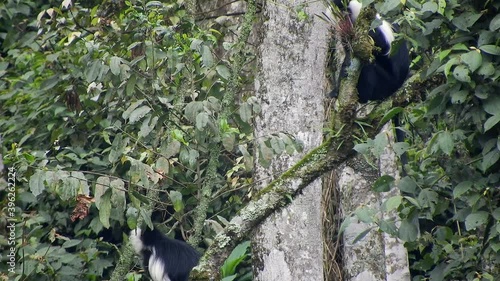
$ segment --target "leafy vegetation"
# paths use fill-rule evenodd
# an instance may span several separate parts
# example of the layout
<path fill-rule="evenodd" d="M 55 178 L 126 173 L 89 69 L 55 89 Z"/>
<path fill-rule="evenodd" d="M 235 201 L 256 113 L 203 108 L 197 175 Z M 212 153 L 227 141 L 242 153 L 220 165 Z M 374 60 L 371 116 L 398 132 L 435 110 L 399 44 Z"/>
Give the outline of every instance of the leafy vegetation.
<path fill-rule="evenodd" d="M 18 280 L 108 280 L 118 256 L 117 247 L 140 216 L 151 225 L 151 215 L 142 207 L 148 200 L 143 193 L 145 189 L 157 189 L 156 206 L 152 219 L 167 226 L 170 235 L 189 240 L 196 246 L 205 247 L 224 224 L 240 207 L 247 193 L 253 161 L 253 148 L 250 121 L 259 108 L 254 98 L 243 96 L 234 104 L 235 92 L 247 79 L 244 73 L 232 73 L 233 49 L 229 41 L 222 46 L 223 32 L 212 28 L 203 28 L 187 13 L 183 0 L 160 2 L 107 2 L 101 5 L 81 6 L 70 1 L 45 3 L 8 1 L 0 7 L 2 15 L 2 39 L 1 83 L 3 150 L 5 165 L 15 168 L 17 175 L 17 204 Z M 274 154 L 270 144 L 284 150 L 294 141 L 283 134 L 259 142 Z M 136 280 L 142 274 L 138 271 L 127 274 L 130 280 Z M 231 79 L 237 81 L 232 93 L 227 92 Z M 247 64 L 253 57 L 248 55 L 242 63 Z"/>
<path fill-rule="evenodd" d="M 407 174 L 398 182 L 388 176 L 383 176 L 373 188 L 378 192 L 387 191 L 388 184 L 400 188 L 401 195 L 389 199 L 385 204 L 386 210 L 398 210 L 401 221 L 398 228 L 394 222 L 382 222 L 375 219 L 381 230 L 397 236 L 405 242 L 411 256 L 413 280 L 497 280 L 500 276 L 500 118 L 500 83 L 500 32 L 500 4 L 494 1 L 407 1 L 404 7 L 397 1 L 388 1 L 376 7 L 384 14 L 400 13 L 395 19 L 402 28 L 401 35 L 412 44 L 415 57 L 412 67 L 430 88 L 405 90 L 421 92 L 423 101 L 405 110 L 407 143 L 396 143 L 394 147 L 397 154 L 409 153 L 409 161 L 405 168 Z M 383 132 L 373 140 L 357 146 L 358 150 L 377 156 L 380 147 L 385 147 L 389 142 Z"/>

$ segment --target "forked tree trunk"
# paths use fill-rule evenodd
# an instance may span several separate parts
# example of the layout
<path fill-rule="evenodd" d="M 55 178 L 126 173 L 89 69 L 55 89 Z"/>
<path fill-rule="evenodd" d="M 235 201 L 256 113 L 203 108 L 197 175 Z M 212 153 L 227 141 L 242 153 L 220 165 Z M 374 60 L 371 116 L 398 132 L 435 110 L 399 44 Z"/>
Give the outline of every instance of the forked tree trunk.
<path fill-rule="evenodd" d="M 290 156 L 283 156 L 274 160 L 270 168 L 263 168 L 257 164 L 255 179 L 257 186 L 264 187 L 275 177 L 297 162 L 307 151 L 321 144 L 324 115 L 324 73 L 329 31 L 327 24 L 315 15 L 320 14 L 326 9 L 321 1 L 297 1 L 279 0 L 267 1 L 261 15 L 263 23 L 258 32 L 261 36 L 258 54 L 258 73 L 255 81 L 256 95 L 262 105 L 262 112 L 256 120 L 255 135 L 256 139 L 278 132 L 287 132 L 304 142 L 304 152 Z M 320 204 L 321 200 L 321 181 L 317 179 L 306 191 L 287 207 L 268 218 L 259 229 L 253 239 L 254 270 L 255 280 L 267 281 L 276 280 L 285 281 L 310 280 L 323 281 L 323 265 Z M 300 20 L 298 6 L 304 4 L 308 18 Z"/>

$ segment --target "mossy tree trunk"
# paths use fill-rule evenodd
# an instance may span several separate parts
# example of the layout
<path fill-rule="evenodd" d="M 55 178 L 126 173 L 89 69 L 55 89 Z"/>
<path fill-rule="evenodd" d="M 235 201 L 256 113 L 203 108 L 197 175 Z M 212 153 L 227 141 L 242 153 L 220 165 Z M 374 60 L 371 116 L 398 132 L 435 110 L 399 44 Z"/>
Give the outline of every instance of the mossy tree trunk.
<path fill-rule="evenodd" d="M 306 153 L 319 145 L 322 141 L 324 118 L 324 75 L 329 31 L 327 23 L 319 19 L 315 14 L 321 14 L 325 9 L 322 2 L 299 1 L 298 2 L 282 1 L 266 2 L 262 15 L 264 23 L 258 32 L 261 36 L 258 55 L 258 71 L 256 81 L 256 95 L 262 107 L 262 113 L 256 119 L 255 135 L 257 139 L 279 132 L 288 133 L 304 143 L 304 151 L 299 154 L 282 156 L 274 160 L 269 168 L 256 165 L 255 183 L 262 188 L 292 166 Z M 254 276 L 256 280 L 322 280 L 322 257 L 321 220 L 320 210 L 321 202 L 321 180 L 317 179 L 287 207 L 273 214 L 260 226 L 253 238 Z M 304 11 L 309 17 L 300 19 L 299 4 L 304 4 Z"/>

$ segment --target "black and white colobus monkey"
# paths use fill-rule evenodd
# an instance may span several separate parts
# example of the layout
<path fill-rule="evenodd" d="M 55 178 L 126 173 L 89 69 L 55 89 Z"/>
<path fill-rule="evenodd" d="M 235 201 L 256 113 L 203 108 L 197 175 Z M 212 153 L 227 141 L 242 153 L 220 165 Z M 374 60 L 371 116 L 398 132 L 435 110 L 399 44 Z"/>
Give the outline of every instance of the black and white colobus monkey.
<path fill-rule="evenodd" d="M 197 265 L 200 257 L 199 253 L 192 247 L 183 241 L 169 238 L 156 229 L 150 230 L 151 229 L 142 230 L 138 228 L 130 232 L 130 241 L 136 253 L 142 255 L 144 267 L 146 268 L 153 281 L 187 281 L 192 268 Z"/>
<path fill-rule="evenodd" d="M 381 25 L 368 33 L 374 39 L 374 45 L 381 50 L 373 53 L 375 58 L 372 63 L 368 63 L 362 66 L 357 86 L 359 102 L 364 103 L 370 100 L 382 100 L 392 95 L 401 87 L 408 75 L 410 62 L 409 58 L 409 54 L 406 42 L 403 42 L 396 51 L 391 54 L 391 45 L 394 40 L 393 26 L 384 19 Z M 349 17 L 353 24 L 361 12 L 362 5 L 359 1 L 349 1 L 348 7 Z M 334 0 L 334 4 L 343 9 L 342 0 Z M 337 91 L 334 91 L 332 97 L 335 97 Z M 379 20 L 381 16 L 377 14 Z"/>

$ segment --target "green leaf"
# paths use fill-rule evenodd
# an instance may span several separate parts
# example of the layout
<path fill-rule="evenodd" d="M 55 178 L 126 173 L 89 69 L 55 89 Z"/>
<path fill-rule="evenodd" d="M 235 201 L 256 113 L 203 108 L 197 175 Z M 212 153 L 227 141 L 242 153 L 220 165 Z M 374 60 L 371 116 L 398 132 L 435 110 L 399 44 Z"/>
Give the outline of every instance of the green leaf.
<path fill-rule="evenodd" d="M 500 55 L 500 47 L 495 45 L 482 45 L 484 46 L 480 46 L 479 49 L 487 53 L 494 55 Z"/>
<path fill-rule="evenodd" d="M 138 192 L 134 190 L 129 193 L 129 196 L 138 202 L 142 202 L 143 204 L 147 204 L 151 201 L 145 195 L 141 194 Z"/>
<path fill-rule="evenodd" d="M 469 214 L 466 218 L 465 221 L 465 226 L 468 231 L 476 229 L 477 227 L 486 226 L 489 214 L 485 211 L 480 211 Z"/>
<path fill-rule="evenodd" d="M 120 65 L 122 60 L 121 58 L 116 56 L 112 56 L 110 59 L 110 69 L 111 73 L 117 76 L 120 74 Z"/>
<path fill-rule="evenodd" d="M 409 242 L 415 241 L 418 237 L 418 226 L 413 222 L 415 221 L 408 219 L 404 219 L 406 220 L 401 221 L 401 224 L 399 228 L 398 237 L 404 241 Z"/>
<path fill-rule="evenodd" d="M 178 155 L 180 151 L 181 147 L 181 142 L 180 142 L 175 139 L 171 141 L 170 141 L 166 147 L 166 148 L 162 150 L 162 156 L 163 154 L 166 158 L 170 158 Z"/>
<path fill-rule="evenodd" d="M 439 14 L 444 15 L 447 2 L 446 0 L 438 0 L 438 6 L 439 4 L 438 12 Z"/>
<path fill-rule="evenodd" d="M 191 122 L 195 123 L 196 121 L 196 117 L 200 111 L 201 112 L 204 111 L 204 107 L 203 102 L 198 101 L 194 101 L 187 104 L 184 109 L 184 114 L 187 119 Z"/>
<path fill-rule="evenodd" d="M 98 206 L 96 201 L 96 207 L 98 208 L 99 212 L 99 220 L 105 228 L 109 228 L 110 227 L 110 223 L 109 219 L 110 219 L 112 205 L 111 202 L 111 197 L 112 193 L 111 190 L 107 190 L 100 198 Z"/>
<path fill-rule="evenodd" d="M 477 70 L 482 64 L 482 58 L 481 53 L 476 50 L 472 50 L 474 51 L 468 51 L 470 52 L 461 55 L 461 58 L 464 63 L 468 66 L 471 72 L 473 72 Z"/>
<path fill-rule="evenodd" d="M 136 229 L 137 227 L 137 222 L 138 210 L 135 208 L 131 206 L 130 205 L 126 212 L 126 219 L 127 225 L 129 228 L 130 229 Z"/>
<path fill-rule="evenodd" d="M 143 122 L 141 126 L 140 130 L 138 134 L 141 137 L 145 137 L 149 135 L 153 130 L 156 126 L 158 119 L 157 115 L 153 117 L 151 121 L 151 116 L 148 116 Z"/>
<path fill-rule="evenodd" d="M 384 153 L 385 149 L 388 145 L 389 144 L 387 135 L 385 132 L 382 132 L 378 133 L 373 141 L 374 147 L 373 145 L 372 153 L 377 157 L 381 156 Z"/>
<path fill-rule="evenodd" d="M 265 168 L 269 167 L 272 159 L 273 159 L 274 155 L 273 150 L 268 147 L 263 141 L 260 141 L 258 146 L 259 156 L 258 160 L 261 165 Z"/>
<path fill-rule="evenodd" d="M 196 117 L 196 128 L 201 131 L 205 128 L 208 123 L 209 119 L 209 117 L 207 113 L 205 112 L 200 112 Z"/>
<path fill-rule="evenodd" d="M 69 173 L 66 171 L 60 171 L 56 172 L 50 171 L 45 171 L 45 182 L 49 188 L 53 188 L 55 189 L 59 185 L 59 181 L 69 176 Z"/>
<path fill-rule="evenodd" d="M 385 192 L 390 191 L 390 190 L 394 184 L 395 179 L 391 176 L 387 175 L 384 175 L 382 176 L 376 180 L 372 187 L 372 190 L 376 192 Z"/>
<path fill-rule="evenodd" d="M 453 75 L 455 78 L 456 79 L 461 82 L 467 83 L 471 82 L 471 79 L 469 75 L 469 69 L 463 65 L 459 65 L 455 67 L 453 71 Z"/>
<path fill-rule="evenodd" d="M 192 40 L 190 47 L 191 50 L 199 51 L 201 46 L 203 42 L 202 40 L 198 39 L 197 40 L 196 38 Z"/>
<path fill-rule="evenodd" d="M 118 133 L 115 137 L 112 144 L 110 152 L 108 156 L 108 161 L 111 163 L 115 163 L 122 155 L 124 151 L 127 144 L 127 141 L 124 140 L 121 133 Z"/>
<path fill-rule="evenodd" d="M 494 73 L 495 75 L 495 66 L 490 62 L 484 62 L 479 69 L 478 74 L 488 77 L 493 75 Z"/>
<path fill-rule="evenodd" d="M 500 151 L 497 149 L 493 149 L 493 150 L 486 154 L 483 158 L 481 164 L 481 168 L 484 172 L 497 163 L 500 158 Z"/>
<path fill-rule="evenodd" d="M 181 193 L 178 191 L 173 190 L 169 192 L 169 197 L 173 205 L 175 211 L 177 212 L 181 212 L 184 208 L 184 203 L 182 199 L 182 193 Z"/>
<path fill-rule="evenodd" d="M 101 176 L 97 178 L 95 187 L 94 191 L 94 195 L 95 201 L 96 206 L 100 205 L 100 202 L 101 198 L 106 191 L 110 188 L 110 178 L 105 176 Z"/>
<path fill-rule="evenodd" d="M 196 150 L 188 148 L 189 147 L 182 147 L 179 154 L 179 160 L 186 165 L 187 165 L 190 167 L 195 167 L 193 166 L 196 162 L 196 160 L 199 155 L 199 154 Z"/>
<path fill-rule="evenodd" d="M 404 110 L 402 107 L 395 107 L 386 112 L 379 124 L 381 125 L 386 124 L 389 120 L 393 119 L 393 118 Z"/>
<path fill-rule="evenodd" d="M 58 75 L 54 75 L 43 81 L 40 86 L 40 90 L 47 91 L 45 90 L 49 90 L 55 87 L 61 79 Z"/>
<path fill-rule="evenodd" d="M 490 22 L 490 23 L 489 27 L 490 31 L 495 31 L 500 28 L 500 14 L 497 14 Z"/>
<path fill-rule="evenodd" d="M 247 123 L 251 120 L 252 116 L 252 107 L 251 105 L 247 103 L 242 103 L 239 109 L 239 114 L 242 121 Z"/>
<path fill-rule="evenodd" d="M 65 248 L 70 248 L 80 244 L 81 242 L 82 244 L 82 240 L 75 239 L 71 239 L 66 241 L 65 241 L 61 247 L 67 249 Z"/>
<path fill-rule="evenodd" d="M 253 162 L 254 164 L 253 158 L 247 150 L 245 146 L 240 144 L 239 146 L 238 144 L 238 150 L 242 153 L 244 161 L 245 168 L 248 172 L 249 171 L 253 170 Z"/>
<path fill-rule="evenodd" d="M 135 87 L 137 79 L 137 76 L 133 74 L 129 77 L 129 78 L 126 83 L 126 87 L 125 92 L 127 96 L 129 96 L 133 95 L 134 91 L 135 91 Z"/>
<path fill-rule="evenodd" d="M 411 194 L 417 194 L 417 185 L 414 179 L 410 177 L 406 176 L 407 177 L 404 177 L 399 181 L 397 185 L 400 191 L 404 193 Z"/>
<path fill-rule="evenodd" d="M 465 90 L 461 90 L 461 91 L 452 92 L 451 95 L 451 102 L 454 104 L 461 104 L 465 102 L 467 98 L 469 91 Z"/>
<path fill-rule="evenodd" d="M 197 162 L 200 155 L 198 151 L 193 149 L 192 148 L 189 152 L 189 163 L 190 167 L 195 167 Z"/>
<path fill-rule="evenodd" d="M 469 48 L 463 43 L 458 43 L 452 46 L 452 50 L 459 51 L 469 51 Z M 456 58 L 455 56 L 454 58 Z"/>
<path fill-rule="evenodd" d="M 495 115 L 500 113 L 500 96 L 496 95 L 491 95 L 493 96 L 489 96 L 482 105 L 483 109 L 488 113 L 492 115 Z"/>
<path fill-rule="evenodd" d="M 498 113 L 490 117 L 486 120 L 484 124 L 484 128 L 485 132 L 489 130 L 494 127 L 494 126 L 500 122 L 500 113 Z"/>
<path fill-rule="evenodd" d="M 232 133 L 224 133 L 222 136 L 222 143 L 224 147 L 227 151 L 233 151 L 235 143 L 235 135 Z"/>
<path fill-rule="evenodd" d="M 433 2 L 424 2 L 424 4 L 422 6 L 421 12 L 425 12 L 436 13 L 438 9 L 438 7 L 437 3 Z"/>
<path fill-rule="evenodd" d="M 360 233 L 356 236 L 352 243 L 354 244 L 363 239 L 372 229 L 373 228 L 369 228 L 367 229 L 366 229 Z"/>
<path fill-rule="evenodd" d="M 352 217 L 348 216 L 350 217 L 346 217 L 341 224 L 339 228 L 339 235 L 342 235 L 347 228 L 351 223 L 352 221 Z"/>
<path fill-rule="evenodd" d="M 36 171 L 30 178 L 29 183 L 29 187 L 31 192 L 35 197 L 41 194 L 45 189 L 44 181 L 45 175 L 45 173 L 41 171 Z"/>
<path fill-rule="evenodd" d="M 58 193 L 62 200 L 69 200 L 76 197 L 77 195 L 77 190 L 78 190 L 80 186 L 80 182 L 77 178 L 71 177 L 67 177 L 62 180 L 62 185 Z"/>
<path fill-rule="evenodd" d="M 385 211 L 390 211 L 396 209 L 401 205 L 403 197 L 399 195 L 398 195 L 391 197 L 384 202 L 383 206 Z"/>
<path fill-rule="evenodd" d="M 375 211 L 372 209 L 368 207 L 360 207 L 354 212 L 358 219 L 363 222 L 365 223 L 369 223 L 373 222 L 373 219 L 375 215 Z"/>
<path fill-rule="evenodd" d="M 472 189 L 473 183 L 469 181 L 466 181 L 458 183 L 453 190 L 453 198 L 456 199 L 458 198 Z"/>
<path fill-rule="evenodd" d="M 439 200 L 438 199 L 439 197 L 437 193 L 433 190 L 429 188 L 426 188 L 421 191 L 418 196 L 419 205 L 423 207 L 427 207 L 430 208 L 431 212 L 434 212 L 436 204 L 437 204 Z"/>
<path fill-rule="evenodd" d="M 169 17 L 169 19 L 173 26 L 175 26 L 180 22 L 180 18 L 176 16 L 173 16 Z"/>
<path fill-rule="evenodd" d="M 153 224 L 151 218 L 151 213 L 146 211 L 144 208 L 141 208 L 140 211 L 140 215 L 144 220 L 144 221 L 146 224 L 150 229 L 153 228 Z"/>
<path fill-rule="evenodd" d="M 209 47 L 205 45 L 203 45 L 201 51 L 202 58 L 203 62 L 203 65 L 208 68 L 212 67 L 214 64 L 214 59 L 211 51 Z"/>
<path fill-rule="evenodd" d="M 445 226 L 441 226 L 436 228 L 435 237 L 440 241 L 449 241 L 451 240 L 453 236 L 453 232 L 451 228 Z"/>
<path fill-rule="evenodd" d="M 234 248 L 230 255 L 225 261 L 222 267 L 221 268 L 222 276 L 226 277 L 235 274 L 237 266 L 248 256 L 247 253 L 247 249 L 248 249 L 250 245 L 250 241 L 245 241 Z"/>
<path fill-rule="evenodd" d="M 224 65 L 217 65 L 216 68 L 217 73 L 224 79 L 227 80 L 230 78 L 231 74 L 231 73 L 228 67 Z"/>
<path fill-rule="evenodd" d="M 141 119 L 152 110 L 151 109 L 149 106 L 144 105 L 136 109 L 130 114 L 129 121 L 130 124 L 133 124 Z"/>
<path fill-rule="evenodd" d="M 100 73 L 102 68 L 102 64 L 101 61 L 97 60 L 96 60 L 92 62 L 89 67 L 86 67 L 84 73 L 86 80 L 86 82 L 90 83 L 96 80 Z"/>
<path fill-rule="evenodd" d="M 170 163 L 168 159 L 164 157 L 159 157 L 155 164 L 155 171 L 163 175 L 168 175 L 170 168 Z"/>
<path fill-rule="evenodd" d="M 448 154 L 446 155 L 451 155 L 452 152 L 454 147 L 454 142 L 451 133 L 448 131 L 444 131 L 440 133 L 439 132 L 437 140 L 439 147 L 443 153 Z"/>
<path fill-rule="evenodd" d="M 393 144 L 393 149 L 397 156 L 401 156 L 402 155 L 406 152 L 407 152 L 410 147 L 410 145 L 408 143 L 404 142 L 398 142 Z"/>
<path fill-rule="evenodd" d="M 360 144 L 356 144 L 353 149 L 357 152 L 361 154 L 367 154 L 373 147 L 373 145 L 366 143 L 358 143 Z"/>
<path fill-rule="evenodd" d="M 122 114 L 122 118 L 126 120 L 130 117 L 131 113 L 144 102 L 144 99 L 140 99 L 132 103 Z"/>
<path fill-rule="evenodd" d="M 439 263 L 438 265 L 434 267 L 430 273 L 430 277 L 429 280 L 436 281 L 442 281 L 446 280 L 445 277 L 446 274 L 445 271 L 447 267 L 447 264 L 443 263 Z"/>
<path fill-rule="evenodd" d="M 380 230 L 384 232 L 393 236 L 397 236 L 398 234 L 398 229 L 396 225 L 393 221 L 382 220 L 379 225 Z"/>
<path fill-rule="evenodd" d="M 381 9 L 381 13 L 383 14 L 387 14 L 392 11 L 396 9 L 401 4 L 401 0 L 386 0 L 388 1 L 384 1 L 382 6 Z M 362 5 L 365 6 L 367 5 Z"/>
<path fill-rule="evenodd" d="M 286 149 L 286 147 L 284 143 L 281 139 L 278 138 L 273 136 L 270 140 L 270 144 L 276 154 L 279 155 Z"/>
<path fill-rule="evenodd" d="M 500 221 L 500 207 L 499 207 L 495 209 L 492 213 L 493 218 L 498 221 Z"/>
<path fill-rule="evenodd" d="M 463 31 L 469 31 L 469 29 L 468 28 L 472 26 L 482 15 L 481 13 L 463 12 L 465 13 L 460 14 L 460 16 L 456 17 L 453 18 L 452 23 L 459 29 Z"/>
<path fill-rule="evenodd" d="M 114 179 L 110 182 L 110 186 L 112 191 L 111 199 L 111 203 L 113 207 L 113 211 L 115 211 L 119 214 L 123 214 L 125 212 L 126 204 L 125 183 L 120 179 Z"/>

